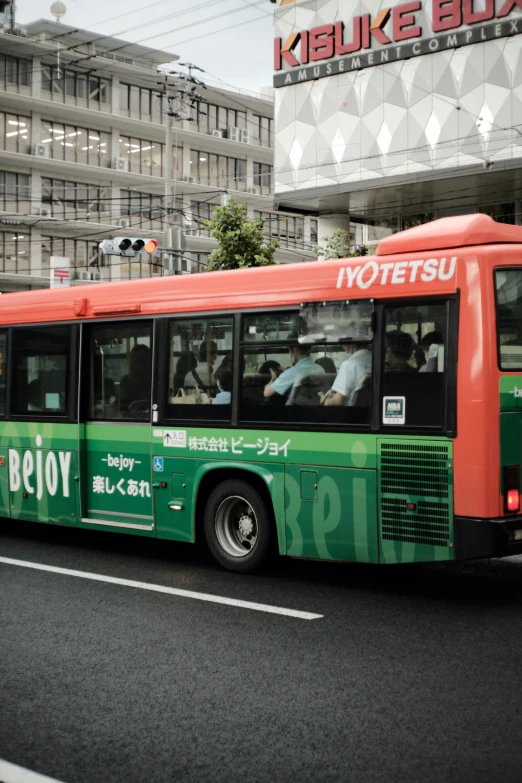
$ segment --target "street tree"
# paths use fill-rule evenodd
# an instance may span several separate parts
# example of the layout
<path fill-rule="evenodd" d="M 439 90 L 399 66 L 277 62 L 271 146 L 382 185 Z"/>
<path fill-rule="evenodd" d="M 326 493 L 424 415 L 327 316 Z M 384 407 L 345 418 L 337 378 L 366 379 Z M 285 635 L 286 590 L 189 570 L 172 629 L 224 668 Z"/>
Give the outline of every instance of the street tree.
<path fill-rule="evenodd" d="M 324 245 L 318 245 L 314 247 L 314 252 L 323 260 L 353 257 L 367 255 L 367 250 L 365 246 L 360 246 L 352 247 L 350 243 L 350 235 L 348 231 L 344 229 L 338 229 L 329 237 L 323 237 Z"/>
<path fill-rule="evenodd" d="M 238 203 L 235 199 L 231 198 L 225 206 L 217 206 L 211 219 L 204 220 L 204 225 L 210 229 L 210 235 L 218 241 L 218 247 L 213 250 L 209 256 L 208 271 L 224 270 L 271 265 L 278 263 L 273 259 L 275 252 L 279 247 L 279 243 L 275 240 L 267 241 L 263 235 L 264 219 L 252 220 L 248 218 L 246 205 Z"/>

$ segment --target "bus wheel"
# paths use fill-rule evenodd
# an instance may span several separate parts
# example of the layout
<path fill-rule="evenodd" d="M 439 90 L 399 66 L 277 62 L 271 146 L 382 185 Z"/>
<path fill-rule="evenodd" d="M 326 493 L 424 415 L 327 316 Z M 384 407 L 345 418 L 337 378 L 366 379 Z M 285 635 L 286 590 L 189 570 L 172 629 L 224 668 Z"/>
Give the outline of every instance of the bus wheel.
<path fill-rule="evenodd" d="M 211 492 L 205 508 L 204 521 L 205 538 L 212 555 L 220 565 L 229 570 L 241 573 L 249 573 L 258 569 L 267 556 L 270 547 L 271 531 L 271 520 L 264 501 L 259 492 L 244 480 L 227 480 L 219 485 Z"/>

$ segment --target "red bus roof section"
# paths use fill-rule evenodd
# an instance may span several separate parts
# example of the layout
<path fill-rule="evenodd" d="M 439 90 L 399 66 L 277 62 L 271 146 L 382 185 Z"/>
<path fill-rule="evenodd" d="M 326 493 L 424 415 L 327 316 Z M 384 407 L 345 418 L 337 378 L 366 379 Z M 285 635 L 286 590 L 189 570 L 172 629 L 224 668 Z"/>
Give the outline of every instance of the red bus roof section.
<path fill-rule="evenodd" d="M 522 227 L 503 224 L 495 221 L 489 216 L 480 213 L 462 216 L 442 218 L 398 233 L 385 238 L 379 243 L 376 254 L 378 256 L 455 248 L 467 246 L 506 243 L 515 243 L 522 244 Z"/>

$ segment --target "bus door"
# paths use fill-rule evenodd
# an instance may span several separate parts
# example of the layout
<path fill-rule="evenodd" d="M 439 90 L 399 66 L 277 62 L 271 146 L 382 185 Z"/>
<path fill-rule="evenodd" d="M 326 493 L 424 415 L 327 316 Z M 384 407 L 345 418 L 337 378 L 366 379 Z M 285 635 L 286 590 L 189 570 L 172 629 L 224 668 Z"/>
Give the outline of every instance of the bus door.
<path fill-rule="evenodd" d="M 100 526 L 155 536 L 151 480 L 151 390 L 153 339 L 153 322 L 141 320 L 106 322 L 85 327 L 83 337 L 82 419 L 80 436 L 83 442 L 82 526 Z"/>

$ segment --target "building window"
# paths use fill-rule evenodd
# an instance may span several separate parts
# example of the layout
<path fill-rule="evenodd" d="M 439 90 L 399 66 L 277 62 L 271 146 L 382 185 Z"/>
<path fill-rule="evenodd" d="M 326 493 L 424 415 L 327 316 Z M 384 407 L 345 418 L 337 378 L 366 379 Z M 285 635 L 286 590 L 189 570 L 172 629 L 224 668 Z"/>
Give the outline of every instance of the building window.
<path fill-rule="evenodd" d="M 48 204 L 53 217 L 66 218 L 79 218 L 84 220 L 89 219 L 100 222 L 103 216 L 99 213 L 110 212 L 110 190 L 99 186 L 47 178 L 42 177 L 41 184 L 41 199 L 43 204 Z"/>
<path fill-rule="evenodd" d="M 28 60 L 21 59 L 7 55 L 0 55 L 0 89 L 13 91 L 13 87 L 17 91 L 21 88 L 28 88 L 31 83 L 31 62 Z"/>
<path fill-rule="evenodd" d="M 313 245 L 317 245 L 318 241 L 318 220 L 311 217 L 310 222 L 310 243 Z"/>
<path fill-rule="evenodd" d="M 478 210 L 480 212 L 490 216 L 498 222 L 515 225 L 516 221 L 516 209 L 515 202 L 508 202 L 506 203 L 492 204 L 480 206 Z"/>
<path fill-rule="evenodd" d="M 185 251 L 181 260 L 181 272 L 188 272 L 192 273 L 205 272 L 208 266 L 209 253 L 205 253 L 192 251 Z"/>
<path fill-rule="evenodd" d="M 0 112 L 0 149 L 13 152 L 29 154 L 31 147 L 31 122 L 30 118 L 14 114 Z"/>
<path fill-rule="evenodd" d="M 190 172 L 197 182 L 215 187 L 222 187 L 240 191 L 246 191 L 246 160 L 194 150 L 190 150 Z"/>
<path fill-rule="evenodd" d="M 31 199 L 30 188 L 30 176 L 26 174 L 18 174 L 14 172 L 0 171 L 0 209 L 5 211 L 14 212 L 26 212 L 30 211 L 30 203 Z"/>
<path fill-rule="evenodd" d="M 13 383 L 13 413 L 17 415 L 44 416 L 64 416 L 68 408 L 69 377 L 71 345 L 71 328 L 66 326 L 50 327 L 41 325 L 34 328 L 14 329 L 12 333 Z"/>
<path fill-rule="evenodd" d="M 217 205 L 212 203 L 207 202 L 191 201 L 191 216 L 192 220 L 191 227 L 198 232 L 199 235 L 204 236 L 210 236 L 210 229 L 204 225 L 204 220 L 208 220 L 212 218 L 215 209 Z"/>
<path fill-rule="evenodd" d="M 197 124 L 197 128 L 199 132 L 209 133 L 213 130 L 222 130 L 225 136 L 228 134 L 229 129 L 237 128 L 243 130 L 247 130 L 247 118 L 246 111 L 237 110 L 201 101 L 196 101 L 193 106 L 192 111 L 192 120 Z"/>
<path fill-rule="evenodd" d="M 51 158 L 55 159 L 98 166 L 108 166 L 110 159 L 110 134 L 106 132 L 66 125 L 49 120 L 41 120 L 40 144 L 49 146 Z"/>
<path fill-rule="evenodd" d="M 76 274 L 79 275 L 82 271 L 87 272 L 97 271 L 103 264 L 103 256 L 101 256 L 98 245 L 98 241 L 93 241 L 77 239 L 67 239 L 59 237 L 54 237 L 44 236 L 42 239 L 42 273 L 46 276 L 50 276 L 50 256 L 62 256 L 70 259 L 71 268 L 78 270 Z"/>
<path fill-rule="evenodd" d="M 155 229 L 163 229 L 166 224 L 166 210 L 164 204 L 164 197 L 135 191 L 120 190 L 120 215 L 129 217 L 129 225 L 152 230 Z M 182 199 L 177 199 L 175 205 L 171 221 L 174 225 L 180 225 L 183 206 Z"/>
<path fill-rule="evenodd" d="M 272 175 L 272 165 L 254 162 L 253 167 L 253 182 L 254 186 L 259 188 L 262 194 L 266 195 L 270 195 L 272 191 L 271 183 Z"/>
<path fill-rule="evenodd" d="M 119 140 L 120 157 L 129 160 L 129 171 L 154 176 L 161 177 L 163 170 L 162 160 L 163 150 L 163 145 L 151 141 L 130 137 L 121 136 Z"/>
<path fill-rule="evenodd" d="M 163 94 L 157 91 L 122 83 L 120 86 L 120 114 L 142 120 L 159 124 L 163 123 L 164 107 L 164 98 Z"/>
<path fill-rule="evenodd" d="M 49 94 L 47 99 L 86 107 L 97 110 L 110 107 L 111 97 L 111 84 L 109 80 L 81 73 L 55 66 L 42 66 L 41 91 Z"/>
<path fill-rule="evenodd" d="M 289 216 L 266 212 L 254 211 L 254 217 L 258 220 L 264 220 L 263 231 L 264 236 L 268 239 L 276 239 L 282 247 L 304 247 L 304 218 L 299 216 Z"/>
<path fill-rule="evenodd" d="M 24 274 L 28 275 L 30 272 L 30 234 L 25 230 L 22 232 L 16 227 L 9 231 L 0 231 L 0 272 L 11 274 Z"/>
<path fill-rule="evenodd" d="M 251 132 L 253 137 L 258 141 L 261 146 L 269 147 L 273 147 L 273 120 L 270 118 L 262 116 L 254 116 L 254 119 Z"/>

